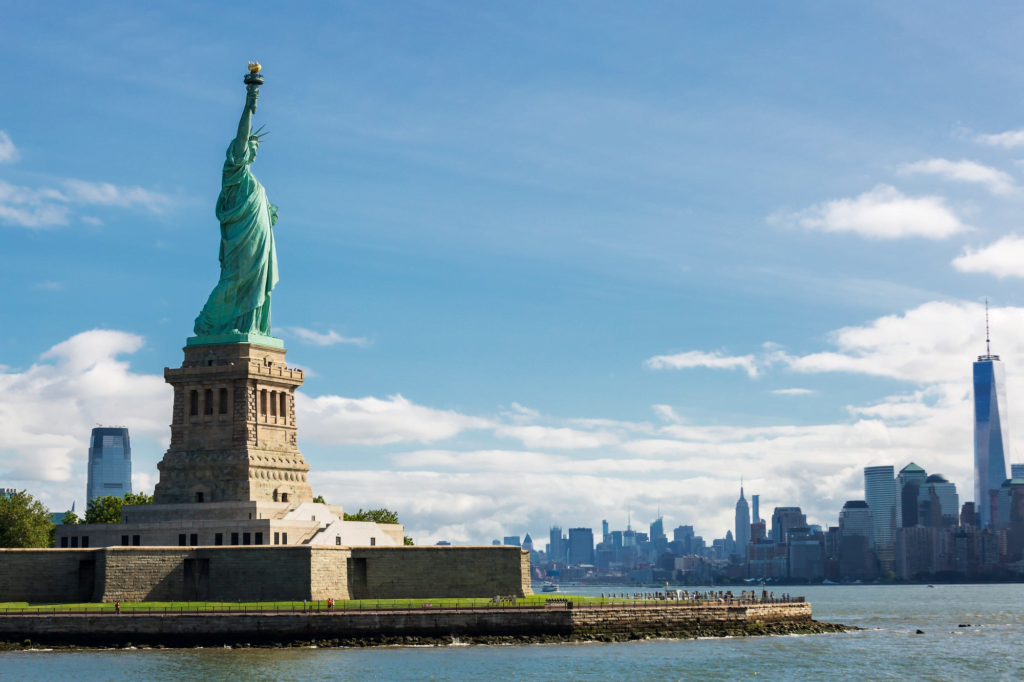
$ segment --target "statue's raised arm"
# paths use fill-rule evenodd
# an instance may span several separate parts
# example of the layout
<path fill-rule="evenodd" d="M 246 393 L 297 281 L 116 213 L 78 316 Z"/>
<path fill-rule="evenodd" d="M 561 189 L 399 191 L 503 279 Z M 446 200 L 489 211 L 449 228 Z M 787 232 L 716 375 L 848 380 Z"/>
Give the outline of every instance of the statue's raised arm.
<path fill-rule="evenodd" d="M 245 105 L 238 125 L 238 129 L 236 137 L 234 141 L 235 152 L 235 156 L 239 158 L 243 156 L 248 145 L 252 131 L 252 117 L 255 113 L 257 108 L 257 100 L 259 96 L 259 87 L 254 84 L 249 84 L 245 87 L 247 92 Z"/>
<path fill-rule="evenodd" d="M 277 260 L 272 227 L 277 217 L 277 209 L 268 202 L 264 188 L 250 171 L 250 164 L 255 160 L 262 136 L 259 130 L 253 133 L 252 122 L 262 78 L 259 65 L 250 63 L 250 73 L 246 78 L 246 100 L 236 135 L 229 145 L 222 174 L 222 189 L 217 203 L 216 214 L 220 224 L 220 279 L 195 323 L 196 337 L 220 336 L 226 342 L 250 335 L 270 336 L 270 303 L 271 293 L 278 280 Z"/>

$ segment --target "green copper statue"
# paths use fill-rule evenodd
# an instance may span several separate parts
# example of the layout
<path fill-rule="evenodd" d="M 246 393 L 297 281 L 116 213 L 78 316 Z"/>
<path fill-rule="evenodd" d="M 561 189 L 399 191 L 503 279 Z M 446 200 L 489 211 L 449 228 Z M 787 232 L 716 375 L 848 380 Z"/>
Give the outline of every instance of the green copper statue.
<path fill-rule="evenodd" d="M 260 131 L 252 132 L 252 120 L 263 79 L 259 64 L 250 63 L 250 72 L 245 78 L 247 94 L 246 101 L 236 136 L 228 148 L 222 174 L 222 187 L 215 212 L 220 223 L 220 279 L 195 322 L 194 332 L 198 338 L 190 339 L 189 343 L 228 342 L 231 336 L 242 335 L 270 336 L 271 292 L 279 279 L 277 259 L 272 228 L 277 220 L 277 207 L 268 201 L 264 188 L 252 174 L 249 166 L 255 160 L 260 141 Z"/>

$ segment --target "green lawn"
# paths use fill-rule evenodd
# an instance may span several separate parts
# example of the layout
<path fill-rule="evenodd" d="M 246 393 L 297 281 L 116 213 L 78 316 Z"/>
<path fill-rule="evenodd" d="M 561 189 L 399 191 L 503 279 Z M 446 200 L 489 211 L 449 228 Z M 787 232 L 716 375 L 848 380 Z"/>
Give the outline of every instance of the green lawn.
<path fill-rule="evenodd" d="M 121 602 L 121 613 L 169 612 L 256 611 L 327 610 L 327 601 L 306 602 L 298 601 L 281 602 Z M 446 608 L 496 606 L 493 599 L 481 598 L 443 599 L 432 599 L 336 600 L 334 611 L 350 610 Z M 40 603 L 12 602 L 0 604 L 0 614 L 7 612 L 40 612 L 44 613 L 75 612 L 105 612 L 114 610 L 115 605 L 111 603 Z M 573 596 L 557 594 L 541 594 L 516 599 L 515 604 L 510 601 L 502 601 L 501 607 L 541 606 L 551 601 L 561 602 L 570 601 L 580 605 L 607 604 L 643 604 L 644 600 Z"/>

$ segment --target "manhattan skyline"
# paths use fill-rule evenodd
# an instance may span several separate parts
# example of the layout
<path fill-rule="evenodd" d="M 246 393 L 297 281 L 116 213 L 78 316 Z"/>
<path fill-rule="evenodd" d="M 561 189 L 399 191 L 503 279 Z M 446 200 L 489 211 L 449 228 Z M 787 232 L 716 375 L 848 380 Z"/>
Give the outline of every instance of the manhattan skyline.
<path fill-rule="evenodd" d="M 234 10 L 193 4 L 153 9 L 76 7 L 47 18 L 7 3 L 0 47 L 9 64 L 6 108 L 0 116 L 0 216 L 5 330 L 0 363 L 0 486 L 29 490 L 56 510 L 84 504 L 89 433 L 98 422 L 131 429 L 134 490 L 151 492 L 166 441 L 170 391 L 163 382 L 216 275 L 216 171 L 236 103 L 224 96 L 249 58 L 265 65 L 268 136 L 259 152 L 281 216 L 276 231 L 282 275 L 272 323 L 307 380 L 296 404 L 300 443 L 316 490 L 347 508 L 395 508 L 418 544 L 478 542 L 550 527 L 593 527 L 600 519 L 646 526 L 661 505 L 667 529 L 686 523 L 707 539 L 734 528 L 738 480 L 761 498 L 763 519 L 776 506 L 799 506 L 814 523 L 833 523 L 845 501 L 863 498 L 863 467 L 917 464 L 949 476 L 966 502 L 973 486 L 972 362 L 985 351 L 984 298 L 991 299 L 992 348 L 1005 368 L 1010 433 L 1005 465 L 1021 461 L 1013 425 L 1024 423 L 1024 241 L 1019 236 L 1024 115 L 1017 101 L 1022 13 L 1010 4 L 924 11 L 929 6 L 850 8 L 682 8 L 666 4 L 633 11 L 607 4 L 519 9 L 410 6 L 405 15 L 376 8 L 264 9 L 249 35 L 229 35 Z"/>

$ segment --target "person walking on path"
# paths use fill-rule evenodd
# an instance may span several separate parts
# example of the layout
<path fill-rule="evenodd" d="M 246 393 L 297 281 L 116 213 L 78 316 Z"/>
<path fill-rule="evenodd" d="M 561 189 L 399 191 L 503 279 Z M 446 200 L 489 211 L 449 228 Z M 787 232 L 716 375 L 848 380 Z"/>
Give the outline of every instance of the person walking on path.
<path fill-rule="evenodd" d="M 119 600 L 115 602 L 115 613 L 116 615 L 120 615 L 120 602 Z"/>

